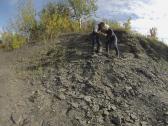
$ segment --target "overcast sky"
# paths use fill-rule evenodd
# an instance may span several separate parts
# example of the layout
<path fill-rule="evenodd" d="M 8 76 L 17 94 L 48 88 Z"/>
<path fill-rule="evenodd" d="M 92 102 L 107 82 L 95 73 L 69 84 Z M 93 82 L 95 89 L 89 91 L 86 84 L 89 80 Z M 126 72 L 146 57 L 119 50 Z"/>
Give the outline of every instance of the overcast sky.
<path fill-rule="evenodd" d="M 131 21 L 133 29 L 138 31 L 143 34 L 148 34 L 149 29 L 152 27 L 157 27 L 158 31 L 158 35 L 160 39 L 164 39 L 168 41 L 168 9 L 167 4 L 168 6 L 168 1 L 164 0 L 98 0 L 98 6 L 97 17 L 102 18 L 107 18 L 122 22 L 126 21 L 130 16 L 133 20 Z M 12 17 L 13 19 L 16 14 L 17 6 L 17 4 L 19 0 L 0 0 L 0 31 L 2 31 L 2 27 L 4 27 L 9 21 Z M 39 10 L 41 9 L 43 5 L 45 5 L 48 0 L 34 0 L 36 9 Z"/>
<path fill-rule="evenodd" d="M 168 9 L 167 4 L 168 6 L 168 1 L 164 0 L 129 0 L 129 2 L 126 0 L 99 0 L 98 4 L 98 6 L 99 4 L 98 17 L 109 18 L 110 18 L 117 21 L 122 21 L 120 22 L 127 20 L 130 16 L 132 19 L 132 21 L 131 21 L 133 29 L 138 31 L 143 34 L 149 34 L 149 29 L 153 27 L 157 27 L 158 31 L 158 35 L 160 39 L 164 39 L 168 44 Z"/>

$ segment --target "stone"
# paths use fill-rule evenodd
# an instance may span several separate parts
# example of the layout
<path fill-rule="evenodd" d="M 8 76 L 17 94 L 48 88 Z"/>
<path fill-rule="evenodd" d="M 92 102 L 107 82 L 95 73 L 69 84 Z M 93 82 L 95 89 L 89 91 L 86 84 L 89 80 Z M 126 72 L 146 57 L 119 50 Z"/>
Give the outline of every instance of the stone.
<path fill-rule="evenodd" d="M 109 114 L 109 112 L 105 109 L 104 108 L 103 113 L 104 115 L 108 116 Z"/>
<path fill-rule="evenodd" d="M 77 117 L 74 118 L 79 122 L 81 126 L 85 126 L 86 125 L 86 121 L 81 118 L 82 117 L 77 116 Z"/>
<path fill-rule="evenodd" d="M 138 120 L 137 119 L 137 116 L 134 114 L 130 114 L 130 118 L 134 121 Z"/>
<path fill-rule="evenodd" d="M 143 121 L 141 123 L 140 121 L 140 126 L 147 126 L 149 124 L 147 122 Z"/>
<path fill-rule="evenodd" d="M 97 117 L 98 124 L 99 122 L 100 124 L 104 122 L 104 120 L 102 116 L 101 116 Z"/>
<path fill-rule="evenodd" d="M 12 113 L 10 117 L 10 121 L 11 120 L 13 124 L 18 124 L 20 122 L 21 118 L 21 116 L 17 113 Z"/>
<path fill-rule="evenodd" d="M 90 111 L 88 110 L 86 113 L 86 117 L 91 118 L 92 118 L 92 115 Z"/>
<path fill-rule="evenodd" d="M 165 112 L 164 115 L 167 116 L 168 116 L 168 112 Z"/>
<path fill-rule="evenodd" d="M 79 107 L 78 103 L 73 103 L 75 102 L 71 103 L 72 107 L 77 108 Z"/>
<path fill-rule="evenodd" d="M 111 110 L 115 111 L 117 109 L 115 105 L 111 104 L 108 105 L 108 110 Z"/>
<path fill-rule="evenodd" d="M 84 99 L 85 101 L 90 103 L 91 101 L 91 97 L 89 96 L 85 96 Z"/>
<path fill-rule="evenodd" d="M 92 108 L 93 108 L 93 112 L 98 112 L 99 110 L 99 105 L 93 105 Z"/>
<path fill-rule="evenodd" d="M 125 88 L 128 93 L 130 90 L 132 90 L 132 87 L 128 86 L 125 87 Z"/>
<path fill-rule="evenodd" d="M 61 88 L 60 90 L 59 88 L 59 92 L 66 92 L 66 89 L 65 88 Z"/>
<path fill-rule="evenodd" d="M 60 93 L 61 94 L 57 95 L 58 99 L 63 100 L 67 99 L 66 98 L 64 94 Z"/>
<path fill-rule="evenodd" d="M 127 123 L 131 123 L 131 124 L 135 122 L 129 118 L 131 117 L 127 116 L 126 115 L 125 120 Z"/>
<path fill-rule="evenodd" d="M 120 126 L 121 124 L 121 118 L 118 116 L 112 116 L 111 119 L 111 123 L 116 124 L 114 125 Z"/>
<path fill-rule="evenodd" d="M 108 88 L 106 89 L 107 95 L 108 97 L 112 99 L 114 97 L 110 89 Z"/>

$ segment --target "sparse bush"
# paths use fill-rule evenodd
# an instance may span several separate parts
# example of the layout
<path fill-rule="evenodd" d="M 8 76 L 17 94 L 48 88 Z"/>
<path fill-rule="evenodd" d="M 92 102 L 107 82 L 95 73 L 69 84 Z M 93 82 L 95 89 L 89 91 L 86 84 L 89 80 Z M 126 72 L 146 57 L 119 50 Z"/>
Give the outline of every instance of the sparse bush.
<path fill-rule="evenodd" d="M 152 39 L 154 42 L 154 40 L 158 40 L 157 35 L 157 28 L 154 27 L 149 30 L 150 34 L 149 36 L 148 34 L 148 38 Z"/>
<path fill-rule="evenodd" d="M 62 46 L 58 46 L 58 45 L 53 43 L 53 45 L 52 46 L 48 46 L 46 51 L 46 49 L 45 49 L 38 53 L 38 57 L 37 55 L 36 58 L 31 60 L 31 62 L 27 69 L 30 70 L 38 70 L 47 66 L 51 66 L 55 67 L 64 66 L 66 64 L 65 59 L 65 50 Z"/>
<path fill-rule="evenodd" d="M 12 33 L 4 32 L 2 35 L 2 40 L 4 43 L 6 49 L 12 49 Z"/>
<path fill-rule="evenodd" d="M 72 16 L 72 14 L 68 5 L 63 3 L 49 3 L 49 4 L 45 6 L 41 12 L 40 17 L 40 23 L 39 23 L 42 28 L 43 28 L 46 38 L 51 39 L 55 37 L 58 33 L 73 32 L 77 32 L 81 31 L 80 26 L 79 28 L 79 23 L 78 21 L 73 19 Z"/>
<path fill-rule="evenodd" d="M 104 23 L 105 22 L 114 30 L 124 30 L 124 28 L 120 23 L 116 21 L 108 20 L 104 19 Z"/>
<path fill-rule="evenodd" d="M 129 18 L 123 25 L 126 31 L 129 31 L 127 32 L 131 31 L 131 18 Z"/>
<path fill-rule="evenodd" d="M 26 38 L 23 36 L 16 34 L 15 33 L 12 37 L 12 47 L 11 45 L 12 49 L 16 49 L 22 47 L 26 42 Z"/>
<path fill-rule="evenodd" d="M 6 48 L 5 47 L 5 46 L 2 40 L 0 40 L 0 49 Z"/>
<path fill-rule="evenodd" d="M 73 18 L 78 21 L 79 25 L 79 28 L 82 29 L 82 24 L 83 20 L 88 18 L 89 17 L 93 14 L 95 14 L 96 9 L 97 11 L 96 1 L 98 0 L 69 0 L 66 2 L 70 5 L 69 6 L 72 10 L 72 18 Z"/>
<path fill-rule="evenodd" d="M 4 43 L 3 47 L 7 49 L 15 49 L 19 48 L 25 44 L 26 42 L 26 38 L 25 37 L 18 34 L 7 33 L 3 33 L 2 36 L 2 40 Z"/>

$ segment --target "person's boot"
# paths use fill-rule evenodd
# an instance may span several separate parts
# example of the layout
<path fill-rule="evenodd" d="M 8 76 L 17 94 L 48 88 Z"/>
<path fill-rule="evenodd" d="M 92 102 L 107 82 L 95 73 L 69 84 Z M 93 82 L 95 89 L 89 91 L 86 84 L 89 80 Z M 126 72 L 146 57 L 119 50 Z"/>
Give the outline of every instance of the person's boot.
<path fill-rule="evenodd" d="M 99 53 L 102 53 L 103 52 L 103 48 L 101 47 L 100 46 Z"/>
<path fill-rule="evenodd" d="M 107 56 L 105 57 L 109 57 L 109 53 L 104 54 Z"/>
<path fill-rule="evenodd" d="M 93 47 L 91 50 L 92 55 L 93 54 L 95 53 L 95 49 Z"/>
<path fill-rule="evenodd" d="M 96 52 L 96 53 L 100 53 L 100 47 L 98 45 Z"/>

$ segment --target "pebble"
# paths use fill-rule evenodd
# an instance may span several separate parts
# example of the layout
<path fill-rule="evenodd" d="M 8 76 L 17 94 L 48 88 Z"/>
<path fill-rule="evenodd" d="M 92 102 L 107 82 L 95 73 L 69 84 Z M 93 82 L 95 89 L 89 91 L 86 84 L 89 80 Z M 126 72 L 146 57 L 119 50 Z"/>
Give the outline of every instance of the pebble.
<path fill-rule="evenodd" d="M 109 114 L 109 112 L 105 109 L 104 108 L 103 113 L 104 115 L 108 116 Z"/>
<path fill-rule="evenodd" d="M 114 116 L 111 118 L 111 122 L 116 125 L 119 126 L 121 126 L 121 118 L 118 116 Z"/>
<path fill-rule="evenodd" d="M 164 115 L 167 116 L 168 116 L 168 112 L 165 112 Z"/>
<path fill-rule="evenodd" d="M 134 121 L 138 120 L 137 119 L 137 116 L 134 114 L 130 114 L 130 118 Z"/>
<path fill-rule="evenodd" d="M 100 123 L 100 124 L 104 122 L 103 118 L 104 117 L 101 116 L 97 117 L 98 123 Z"/>
<path fill-rule="evenodd" d="M 86 102 L 91 102 L 91 97 L 89 96 L 85 96 L 84 99 Z"/>
<path fill-rule="evenodd" d="M 65 95 L 61 93 L 62 94 L 57 95 L 57 97 L 61 100 L 65 100 L 66 99 Z"/>
<path fill-rule="evenodd" d="M 132 87 L 128 86 L 125 87 L 125 88 L 128 93 L 130 90 L 132 90 Z"/>
<path fill-rule="evenodd" d="M 115 111 L 117 109 L 115 105 L 109 105 L 108 108 L 108 110 L 111 110 Z"/>
<path fill-rule="evenodd" d="M 72 107 L 77 108 L 80 106 L 76 103 L 71 103 Z"/>
<path fill-rule="evenodd" d="M 147 122 L 143 121 L 140 123 L 140 126 L 147 126 Z"/>
<path fill-rule="evenodd" d="M 92 107 L 94 112 L 98 112 L 99 110 L 99 105 L 93 105 Z"/>

